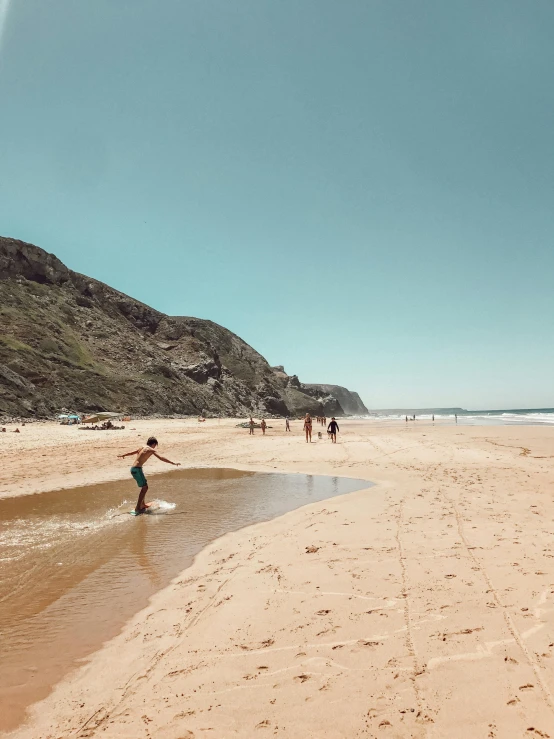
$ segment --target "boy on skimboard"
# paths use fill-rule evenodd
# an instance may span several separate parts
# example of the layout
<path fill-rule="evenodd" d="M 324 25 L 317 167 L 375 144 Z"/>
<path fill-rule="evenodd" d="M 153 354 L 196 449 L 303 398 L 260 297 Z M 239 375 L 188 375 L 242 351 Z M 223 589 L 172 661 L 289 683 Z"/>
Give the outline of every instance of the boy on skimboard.
<path fill-rule="evenodd" d="M 153 455 L 162 461 L 179 467 L 181 463 L 175 463 L 164 457 L 158 454 L 155 450 L 158 445 L 158 440 L 154 437 L 150 437 L 147 441 L 147 445 L 136 450 L 124 454 L 118 455 L 118 459 L 133 455 L 137 455 L 134 463 L 130 470 L 132 476 L 136 481 L 140 491 L 136 507 L 133 514 L 137 515 L 143 513 L 148 509 L 149 505 L 145 503 L 145 497 L 148 490 L 148 483 L 143 471 L 143 466 L 149 458 Z"/>

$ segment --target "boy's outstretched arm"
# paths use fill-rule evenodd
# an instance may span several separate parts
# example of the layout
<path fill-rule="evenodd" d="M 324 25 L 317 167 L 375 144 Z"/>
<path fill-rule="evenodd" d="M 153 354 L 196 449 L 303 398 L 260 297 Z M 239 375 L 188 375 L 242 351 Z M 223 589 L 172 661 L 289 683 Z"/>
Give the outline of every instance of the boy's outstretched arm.
<path fill-rule="evenodd" d="M 154 456 L 155 456 L 162 461 L 173 465 L 176 466 L 181 466 L 180 463 L 176 463 L 162 456 L 155 452 L 154 451 Z"/>
<path fill-rule="evenodd" d="M 137 454 L 142 450 L 139 448 L 137 450 L 122 454 L 118 455 L 118 458 L 124 458 L 132 455 Z"/>

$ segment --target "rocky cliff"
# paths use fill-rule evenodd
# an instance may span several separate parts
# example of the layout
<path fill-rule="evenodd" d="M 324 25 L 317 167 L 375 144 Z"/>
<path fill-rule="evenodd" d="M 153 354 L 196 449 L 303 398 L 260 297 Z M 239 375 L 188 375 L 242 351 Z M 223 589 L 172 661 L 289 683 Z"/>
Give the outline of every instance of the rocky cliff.
<path fill-rule="evenodd" d="M 117 291 L 98 281 L 72 271 L 53 255 L 33 245 L 12 239 L 0 238 L 0 415 L 49 416 L 64 408 L 80 411 L 110 410 L 135 414 L 198 414 L 243 415 L 321 413 L 325 408 L 325 402 L 286 375 L 274 372 L 261 355 L 232 332 L 210 321 L 189 317 L 170 317 Z"/>
<path fill-rule="evenodd" d="M 279 365 L 272 368 L 276 376 L 285 382 L 285 388 L 289 394 L 293 389 L 301 392 L 303 396 L 309 396 L 314 404 L 319 406 L 327 416 L 357 415 L 367 415 L 368 411 L 358 394 L 343 387 L 336 385 L 301 383 L 296 375 L 288 376 L 283 366 Z"/>
<path fill-rule="evenodd" d="M 303 387 L 308 391 L 313 389 L 322 396 L 332 396 L 336 398 L 345 414 L 350 415 L 367 415 L 369 411 L 364 404 L 357 392 L 351 391 L 341 386 L 325 384 L 304 384 Z"/>

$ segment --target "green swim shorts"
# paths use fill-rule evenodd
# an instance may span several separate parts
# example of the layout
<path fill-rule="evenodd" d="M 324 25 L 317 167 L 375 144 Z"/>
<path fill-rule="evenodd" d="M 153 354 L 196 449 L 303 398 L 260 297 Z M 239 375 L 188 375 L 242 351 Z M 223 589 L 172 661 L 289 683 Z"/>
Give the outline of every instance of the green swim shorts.
<path fill-rule="evenodd" d="M 132 476 L 135 480 L 139 488 L 141 488 L 147 485 L 147 480 L 144 474 L 142 467 L 132 467 L 130 470 Z"/>

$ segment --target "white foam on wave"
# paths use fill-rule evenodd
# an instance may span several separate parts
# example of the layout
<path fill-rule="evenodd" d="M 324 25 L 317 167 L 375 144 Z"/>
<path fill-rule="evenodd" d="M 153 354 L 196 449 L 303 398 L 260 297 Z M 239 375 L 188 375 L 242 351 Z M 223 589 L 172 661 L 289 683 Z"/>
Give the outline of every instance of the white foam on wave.
<path fill-rule="evenodd" d="M 176 504 L 162 500 L 158 499 L 154 499 L 151 503 L 156 509 L 163 510 L 172 510 L 176 508 Z"/>
<path fill-rule="evenodd" d="M 35 517 L 16 519 L 4 523 L 0 532 L 0 548 L 4 549 L 3 556 L 7 554 L 6 559 L 21 559 L 29 549 L 49 549 L 57 544 L 62 540 L 86 536 L 110 526 L 116 525 L 123 522 L 121 509 L 130 505 L 127 501 L 123 501 L 117 508 L 102 512 L 96 517 L 85 518 L 79 517 L 73 519 L 67 516 L 54 515 L 50 517 L 39 518 Z"/>
<path fill-rule="evenodd" d="M 117 506 L 109 508 L 105 513 L 105 517 L 110 519 L 121 515 L 126 512 L 131 508 L 134 508 L 135 503 L 128 500 L 124 498 Z"/>
<path fill-rule="evenodd" d="M 458 414 L 457 419 L 458 424 L 475 425 L 554 425 L 554 413 L 547 411 L 537 411 L 525 413 L 520 413 L 509 411 L 499 411 L 498 413 L 482 412 Z M 407 413 L 399 414 L 377 414 L 366 416 L 365 419 L 377 421 L 404 421 Z M 455 422 L 455 415 L 451 413 L 444 413 L 436 412 L 435 421 L 448 421 Z M 423 413 L 415 415 L 418 421 L 432 421 L 432 414 Z M 408 420 L 411 420 L 413 414 L 408 413 Z"/>

